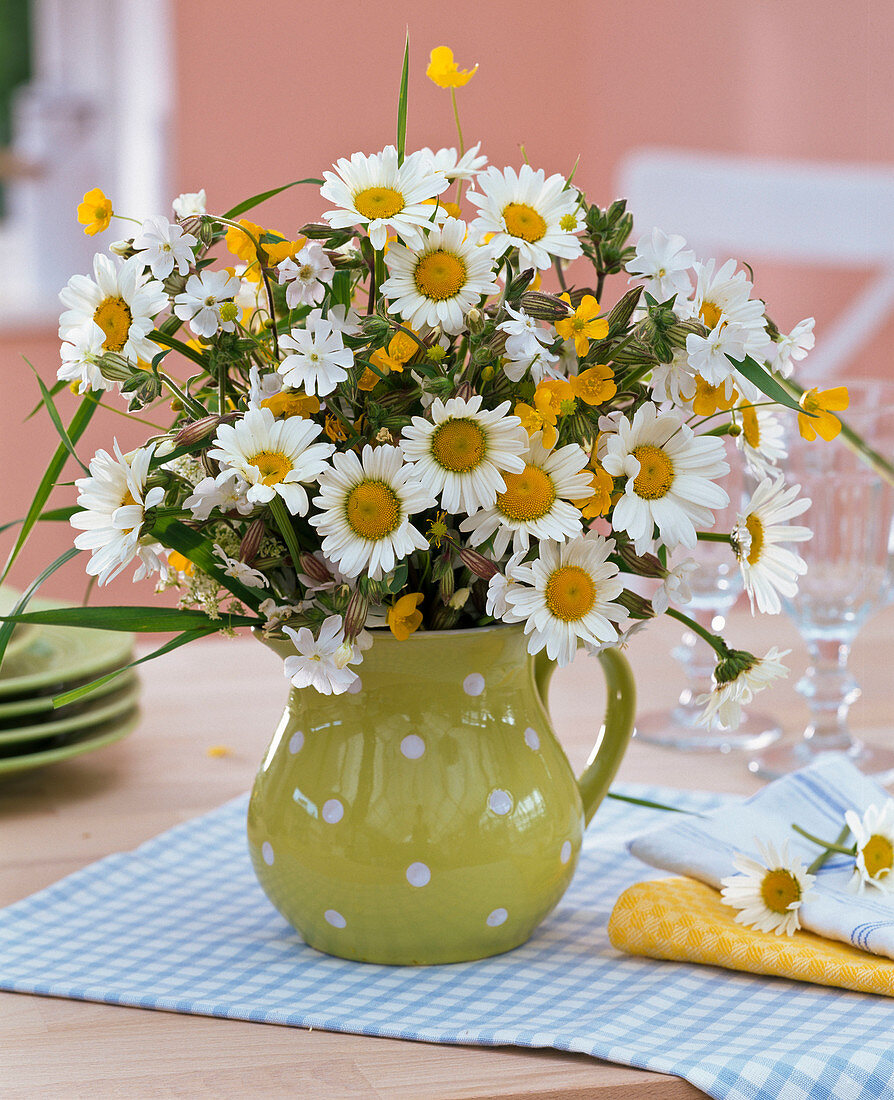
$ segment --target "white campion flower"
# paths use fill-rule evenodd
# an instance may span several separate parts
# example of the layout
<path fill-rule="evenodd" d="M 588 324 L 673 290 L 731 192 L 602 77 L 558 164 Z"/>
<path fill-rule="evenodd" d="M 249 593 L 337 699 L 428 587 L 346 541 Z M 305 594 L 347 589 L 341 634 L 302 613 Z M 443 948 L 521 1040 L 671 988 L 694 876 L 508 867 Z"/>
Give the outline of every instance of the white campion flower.
<path fill-rule="evenodd" d="M 686 248 L 686 240 L 678 234 L 668 235 L 656 226 L 650 233 L 639 238 L 636 244 L 636 254 L 626 267 L 628 273 L 643 281 L 645 290 L 660 302 L 665 302 L 675 295 L 681 300 L 689 297 L 692 290 L 690 273 L 696 258 L 694 252 Z"/>
<path fill-rule="evenodd" d="M 687 604 L 692 598 L 692 594 L 689 584 L 689 577 L 699 569 L 698 563 L 693 558 L 686 558 L 670 570 L 653 596 L 651 601 L 654 612 L 658 615 L 667 611 L 671 600 L 677 604 Z"/>
<path fill-rule="evenodd" d="M 334 391 L 339 383 L 348 378 L 348 371 L 354 364 L 353 351 L 345 347 L 341 332 L 335 330 L 328 318 L 323 319 L 320 311 L 313 311 L 306 319 L 304 328 L 296 328 L 279 339 L 280 348 L 289 352 L 277 367 L 285 385 L 295 389 L 303 389 L 306 393 L 324 396 Z"/>
<path fill-rule="evenodd" d="M 285 622 L 296 615 L 301 614 L 306 608 L 304 601 L 300 604 L 277 604 L 274 599 L 269 598 L 262 601 L 258 608 L 259 614 L 265 617 L 264 632 L 271 632 L 277 629 Z"/>
<path fill-rule="evenodd" d="M 183 193 L 173 200 L 172 207 L 175 214 L 180 220 L 190 216 L 204 215 L 207 211 L 207 202 L 205 188 L 193 193 Z"/>
<path fill-rule="evenodd" d="M 95 322 L 89 321 L 80 327 L 69 331 L 67 339 L 61 343 L 60 352 L 62 363 L 57 372 L 57 378 L 62 381 L 78 383 L 78 392 L 82 394 L 88 390 L 101 391 L 114 387 L 115 383 L 107 380 L 102 374 L 97 362 L 104 353 L 103 344 L 106 336 Z"/>
<path fill-rule="evenodd" d="M 515 571 L 527 554 L 527 550 L 522 550 L 513 554 L 504 567 L 502 572 L 497 572 L 488 583 L 486 599 L 486 613 L 496 619 L 501 619 L 507 622 L 522 621 L 513 616 L 506 598 L 509 590 L 516 580 Z"/>
<path fill-rule="evenodd" d="M 729 357 L 740 362 L 749 354 L 746 349 L 749 334 L 747 329 L 722 315 L 717 323 L 705 337 L 692 332 L 686 336 L 686 349 L 690 368 L 712 386 L 718 386 L 735 376 L 735 368 Z"/>
<path fill-rule="evenodd" d="M 207 520 L 214 509 L 225 515 L 234 512 L 244 515 L 249 515 L 255 506 L 246 496 L 250 485 L 234 470 L 230 470 L 224 475 L 219 475 L 216 479 L 210 476 L 203 479 L 194 486 L 193 493 L 184 500 L 184 506 L 192 511 L 194 519 L 201 522 Z"/>
<path fill-rule="evenodd" d="M 208 338 L 214 336 L 219 329 L 228 332 L 234 331 L 237 308 L 232 300 L 240 289 L 240 280 L 223 271 L 204 270 L 199 274 L 190 275 L 183 293 L 177 295 L 174 301 L 174 311 L 177 317 L 188 322 L 195 335 Z M 227 303 L 232 309 L 225 310 Z M 223 316 L 223 312 L 231 315 Z"/>
<path fill-rule="evenodd" d="M 309 242 L 293 258 L 287 257 L 277 265 L 278 283 L 286 285 L 286 302 L 289 308 L 293 309 L 300 305 L 314 305 L 322 301 L 325 294 L 325 286 L 331 283 L 335 269 L 318 242 Z"/>
<path fill-rule="evenodd" d="M 542 350 L 542 347 L 551 345 L 554 339 L 554 334 L 540 327 L 537 320 L 529 315 L 521 308 L 516 310 L 507 304 L 505 308 L 509 316 L 509 320 L 503 322 L 497 326 L 497 330 L 506 334 L 505 352 L 507 357 L 513 360 L 519 360 L 531 358 Z"/>
<path fill-rule="evenodd" d="M 172 273 L 175 267 L 181 276 L 186 276 L 195 258 L 192 250 L 198 243 L 197 238 L 189 233 L 185 233 L 179 225 L 170 223 L 166 217 L 159 215 L 152 215 L 144 220 L 140 229 L 133 241 L 133 246 L 143 263 L 148 266 L 156 279 L 165 279 Z"/>
<path fill-rule="evenodd" d="M 313 687 L 323 695 L 342 694 L 347 691 L 357 679 L 357 674 L 346 666 L 360 664 L 363 658 L 360 646 L 346 642 L 343 632 L 343 621 L 341 615 L 332 615 L 325 619 L 316 638 L 308 627 L 302 627 L 297 631 L 287 626 L 282 627 L 283 631 L 293 642 L 298 655 L 287 656 L 284 661 L 284 674 L 295 688 Z"/>
<path fill-rule="evenodd" d="M 815 344 L 814 326 L 816 318 L 810 317 L 799 322 L 788 335 L 781 335 L 772 348 L 769 357 L 769 366 L 785 378 L 791 377 L 795 363 L 803 361 Z"/>
<path fill-rule="evenodd" d="M 343 336 L 357 336 L 361 334 L 360 315 L 352 308 L 340 304 L 329 307 L 327 319 L 334 332 L 338 332 Z"/>
<path fill-rule="evenodd" d="M 248 587 L 255 588 L 266 588 L 268 584 L 267 579 L 263 573 L 255 569 L 242 560 L 228 556 L 226 551 L 216 542 L 213 546 L 214 554 L 219 557 L 224 566 L 224 574 L 235 579 Z"/>

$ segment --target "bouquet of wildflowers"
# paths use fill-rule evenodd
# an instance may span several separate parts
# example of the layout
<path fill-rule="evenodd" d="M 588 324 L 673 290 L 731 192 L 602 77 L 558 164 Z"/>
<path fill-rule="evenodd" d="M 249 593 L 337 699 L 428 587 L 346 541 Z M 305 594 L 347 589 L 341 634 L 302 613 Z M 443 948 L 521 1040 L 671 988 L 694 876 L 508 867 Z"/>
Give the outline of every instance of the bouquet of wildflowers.
<path fill-rule="evenodd" d="M 71 521 L 89 575 L 103 586 L 132 566 L 161 593 L 176 590 L 179 606 L 64 609 L 27 614 L 22 604 L 0 633 L 0 645 L 22 619 L 178 633 L 160 652 L 214 631 L 247 627 L 289 636 L 296 647 L 285 668 L 293 684 L 332 694 L 346 691 L 378 629 L 405 640 L 414 632 L 523 622 L 529 649 L 567 664 L 578 650 L 622 645 L 637 626 L 657 614 L 670 614 L 701 634 L 718 654 L 714 691 L 705 700 L 705 722 L 735 726 L 741 703 L 785 671 L 774 648 L 761 659 L 704 630 L 681 611 L 694 561 L 679 555 L 704 538 L 728 542 L 755 608 L 775 614 L 805 566 L 791 546 L 811 533 L 792 523 L 810 504 L 783 481 L 780 411 L 798 415 L 803 435 L 833 438 L 848 397 L 843 389 L 803 393 L 786 380 L 813 343 L 812 318 L 781 334 L 734 260 L 700 262 L 680 238 L 654 231 L 631 247 L 632 217 L 621 200 L 601 209 L 565 177 L 529 166 L 498 168 L 475 146 L 406 151 L 406 64 L 396 146 L 341 159 L 319 180 L 299 180 L 319 193 L 319 218 L 291 234 L 242 216 L 283 188 L 256 196 L 223 214 L 207 210 L 205 192 L 179 196 L 169 216 L 151 215 L 95 259 L 92 276 L 75 275 L 61 293 L 61 364 L 55 389 L 42 391 L 63 439 L 15 549 L 17 553 L 93 411 L 106 402 L 122 402 L 131 414 L 156 424 L 143 445 L 125 455 L 113 438 L 76 483 L 77 505 L 55 514 Z M 733 531 L 714 531 L 714 510 L 727 506 L 725 437 L 733 437 L 757 484 Z M 429 77 L 452 92 L 471 77 L 444 46 L 433 51 Z M 98 189 L 87 194 L 78 214 L 89 235 L 103 231 L 116 214 Z M 70 387 L 81 404 L 66 430 L 52 399 Z"/>

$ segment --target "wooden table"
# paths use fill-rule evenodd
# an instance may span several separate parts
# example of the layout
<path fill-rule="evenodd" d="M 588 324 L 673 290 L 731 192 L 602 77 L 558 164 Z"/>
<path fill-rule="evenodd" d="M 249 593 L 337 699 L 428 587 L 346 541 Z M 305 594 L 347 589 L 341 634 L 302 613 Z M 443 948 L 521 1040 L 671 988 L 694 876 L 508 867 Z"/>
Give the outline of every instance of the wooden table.
<path fill-rule="evenodd" d="M 5 1100 L 90 1097 L 299 1097 L 455 1100 L 474 1098 L 645 1098 L 667 1100 L 703 1095 L 683 1080 L 553 1051 L 429 1045 L 0 992 L 0 1094 Z M 97 753 L 0 782 L 0 905 L 9 904 L 110 853 L 130 848 L 247 790 L 283 704 L 286 686 L 274 655 L 250 639 L 202 641 L 144 666 L 144 718 L 137 733 Z M 620 780 L 747 793 L 759 788 L 740 754 L 683 754 L 633 743 L 621 769 Z M 870 740 L 894 742 L 891 718 L 890 656 L 894 645 L 894 608 L 889 608 L 863 628 L 851 664 L 866 693 L 853 712 L 854 726 Z M 584 658 L 555 675 L 550 699 L 554 723 L 575 768 L 581 769 L 593 741 L 598 673 Z M 803 727 L 807 711 L 792 687 L 804 665 L 803 648 L 785 618 L 757 620 L 737 611 L 726 633 L 730 640 L 762 654 L 772 644 L 792 647 L 792 679 L 762 697 L 763 708 L 776 712 L 793 735 Z M 680 688 L 679 670 L 667 654 L 678 633 L 668 620 L 635 637 L 629 653 L 637 675 L 641 711 L 671 704 Z M 227 756 L 208 756 L 208 749 L 221 744 L 230 750 Z"/>

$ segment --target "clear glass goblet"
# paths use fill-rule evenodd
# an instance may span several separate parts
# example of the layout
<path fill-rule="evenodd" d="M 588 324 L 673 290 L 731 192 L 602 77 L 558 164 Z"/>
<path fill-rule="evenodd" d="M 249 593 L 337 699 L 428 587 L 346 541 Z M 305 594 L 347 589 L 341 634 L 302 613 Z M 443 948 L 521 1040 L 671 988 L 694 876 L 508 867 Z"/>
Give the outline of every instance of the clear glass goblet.
<path fill-rule="evenodd" d="M 787 431 L 786 481 L 798 484 L 813 503 L 801 521 L 815 532 L 811 541 L 798 544 L 797 551 L 808 564 L 807 574 L 800 579 L 798 594 L 782 604 L 806 643 L 811 665 L 795 687 L 810 706 L 810 720 L 799 741 L 775 746 L 754 757 L 749 769 L 766 778 L 774 778 L 807 765 L 824 752 L 843 752 L 866 774 L 894 777 L 894 749 L 861 743 L 849 730 L 848 711 L 862 691 L 847 665 L 852 645 L 866 619 L 885 604 L 892 586 L 892 534 L 894 530 L 894 487 L 845 444 L 841 436 L 829 443 L 819 439 L 809 443 L 800 438 L 793 420 Z M 842 414 L 845 422 L 885 458 L 894 457 L 894 385 L 875 381 L 849 384 L 850 408 Z"/>
<path fill-rule="evenodd" d="M 675 706 L 665 710 L 645 713 L 637 718 L 635 736 L 642 741 L 685 751 L 708 750 L 727 752 L 737 749 L 755 750 L 773 743 L 783 734 L 780 725 L 772 716 L 753 710 L 746 711 L 739 727 L 734 730 L 707 729 L 698 723 L 704 708 L 694 700 L 712 690 L 712 676 L 717 658 L 713 649 L 693 631 L 687 630 L 671 653 L 682 667 L 686 681 Z M 689 555 L 699 564 L 688 580 L 693 599 L 680 608 L 700 625 L 715 633 L 722 633 L 728 614 L 743 590 L 743 578 L 729 544 L 700 541 L 694 550 L 680 550 L 676 556 L 679 561 Z M 729 507 L 715 512 L 717 531 L 732 531 L 746 495 L 743 456 L 733 442 L 727 439 L 726 444 L 730 472 L 721 482 L 730 497 Z"/>

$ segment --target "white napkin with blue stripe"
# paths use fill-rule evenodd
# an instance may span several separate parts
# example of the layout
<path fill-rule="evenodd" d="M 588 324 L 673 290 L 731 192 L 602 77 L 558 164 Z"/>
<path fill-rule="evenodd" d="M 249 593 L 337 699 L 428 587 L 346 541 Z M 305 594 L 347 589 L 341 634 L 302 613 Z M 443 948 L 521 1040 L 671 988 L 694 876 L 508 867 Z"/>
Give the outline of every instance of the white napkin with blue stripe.
<path fill-rule="evenodd" d="M 864 775 L 842 754 L 828 754 L 808 767 L 773 782 L 745 802 L 729 804 L 704 817 L 673 813 L 668 823 L 629 842 L 630 852 L 652 866 L 698 879 L 719 890 L 722 878 L 736 873 L 732 858 L 737 852 L 760 860 L 753 841 L 789 842 L 790 853 L 800 855 L 807 866 L 823 851 L 792 830 L 793 822 L 823 840 L 836 841 L 844 824 L 844 813 L 851 808 L 862 815 L 872 803 L 881 808 L 890 795 L 872 779 Z M 843 941 L 869 952 L 894 958 L 894 896 L 869 886 L 862 896 L 847 890 L 855 862 L 852 858 L 834 853 L 819 872 L 812 892 L 800 907 L 800 922 L 804 928 L 828 938 Z M 852 836 L 844 844 L 854 843 Z"/>

